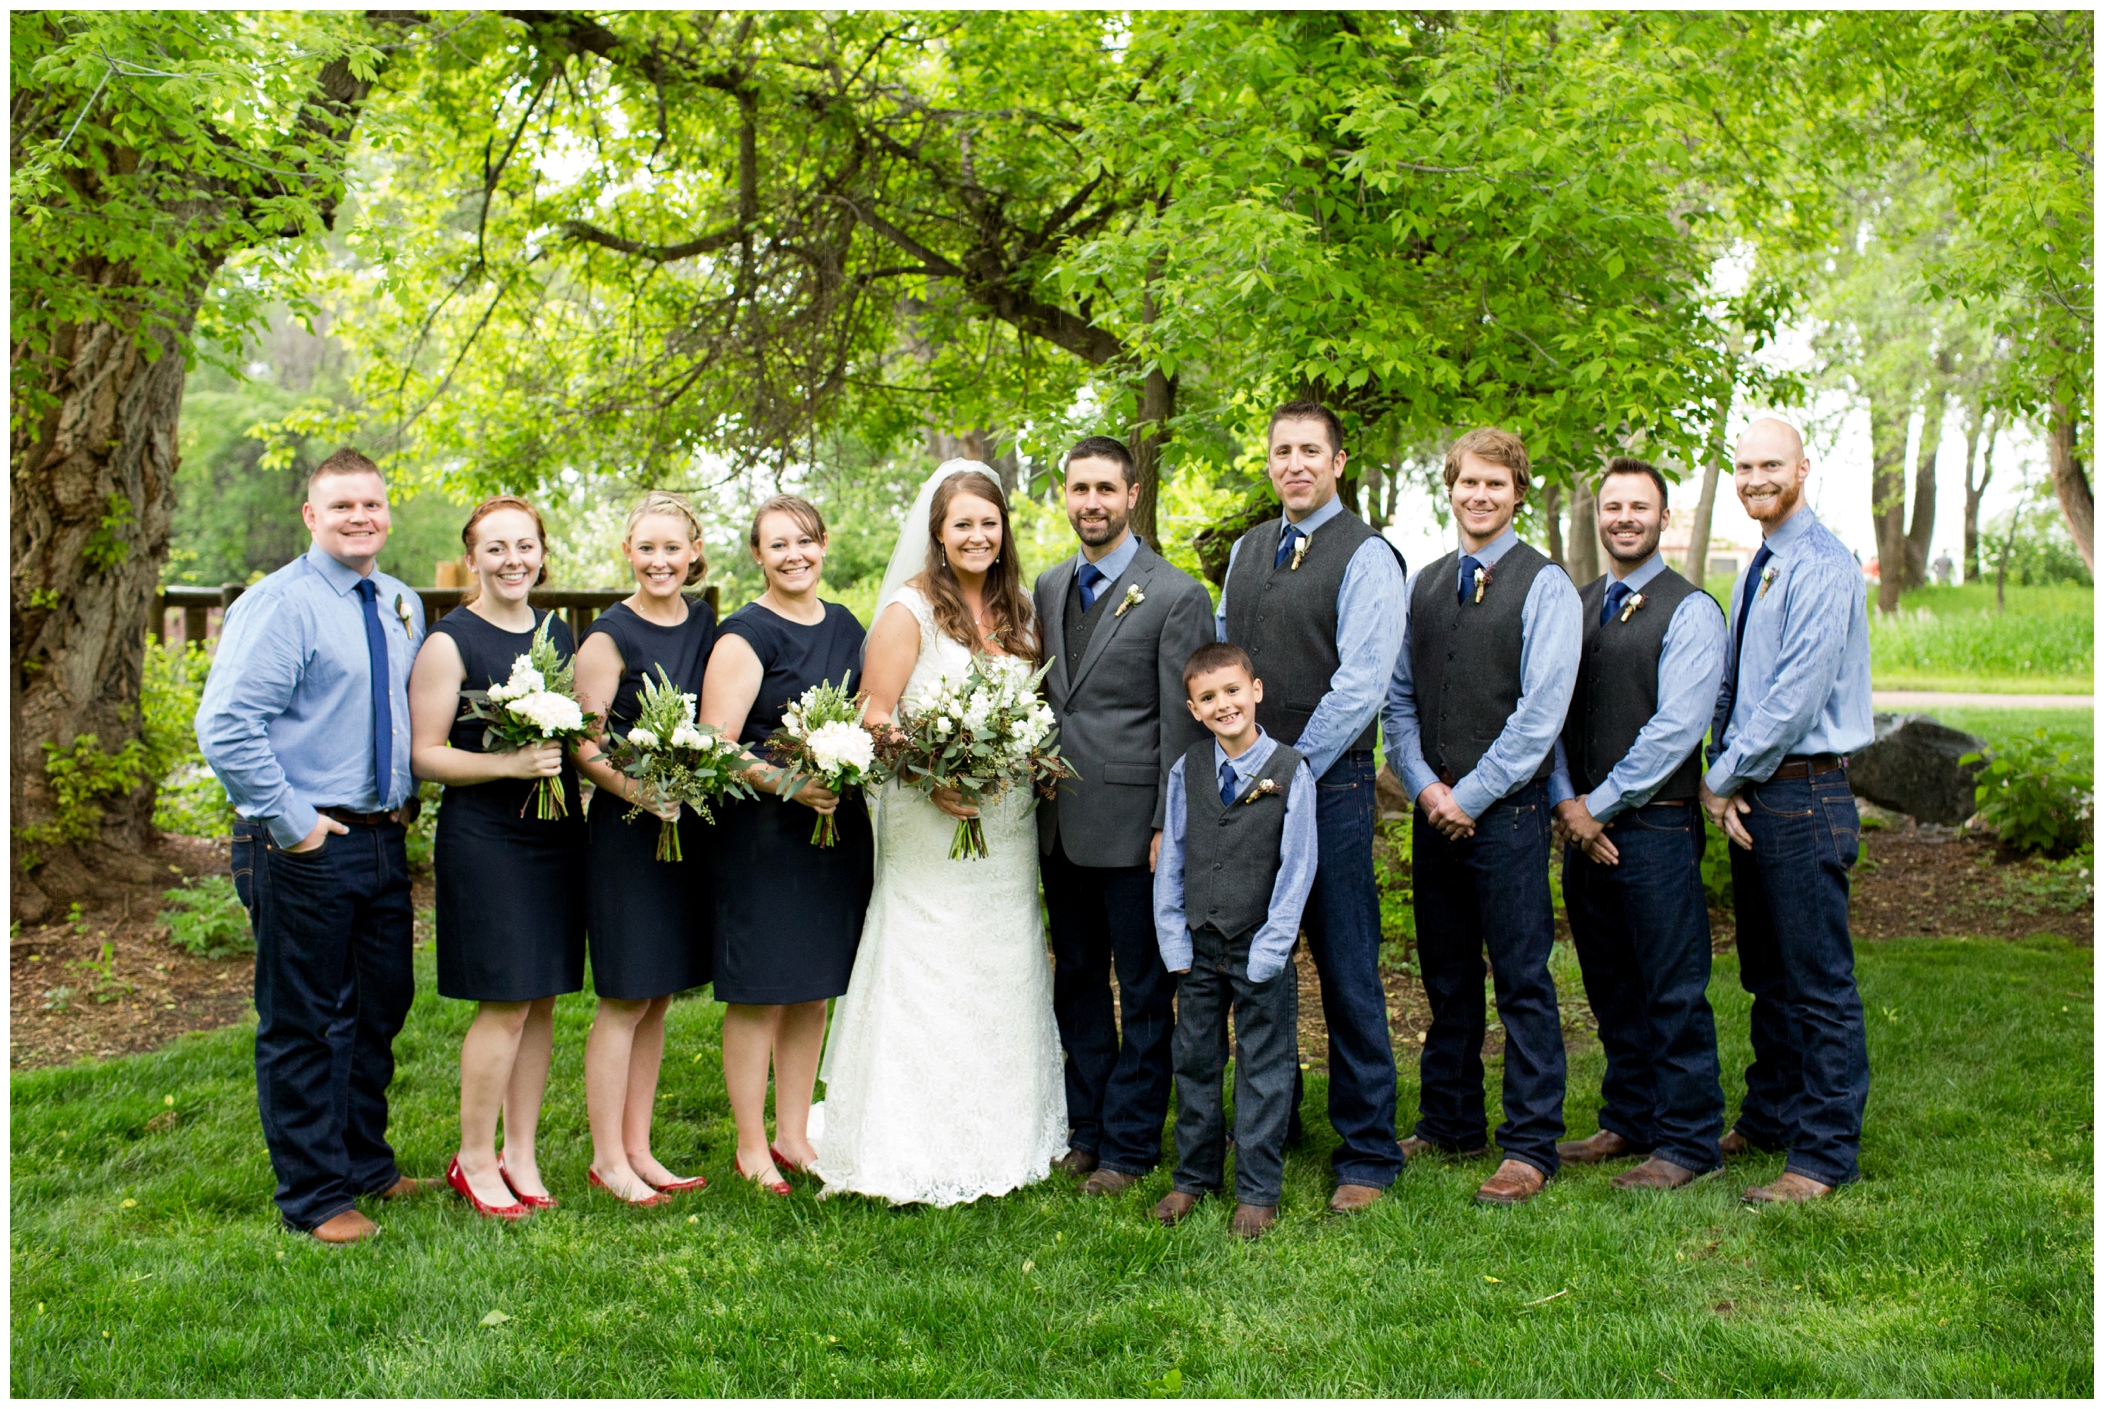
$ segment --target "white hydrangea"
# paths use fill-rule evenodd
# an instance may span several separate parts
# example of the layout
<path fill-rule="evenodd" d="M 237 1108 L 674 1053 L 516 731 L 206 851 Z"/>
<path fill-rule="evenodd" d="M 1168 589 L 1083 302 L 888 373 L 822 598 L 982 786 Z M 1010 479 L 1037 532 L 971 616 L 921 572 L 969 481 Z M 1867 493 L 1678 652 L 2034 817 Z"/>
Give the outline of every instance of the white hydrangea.
<path fill-rule="evenodd" d="M 487 692 L 492 702 L 501 703 L 516 701 L 545 691 L 545 678 L 531 663 L 529 655 L 516 656 L 509 680 L 503 685 L 493 687 Z"/>
<path fill-rule="evenodd" d="M 575 701 L 565 696 L 542 690 L 537 690 L 505 702 L 508 712 L 533 724 L 541 730 L 543 737 L 552 737 L 561 732 L 575 732 L 583 729 L 584 723 L 581 709 Z"/>
<path fill-rule="evenodd" d="M 639 726 L 630 730 L 627 736 L 628 742 L 634 747 L 641 750 L 651 750 L 659 747 L 660 742 L 651 730 Z"/>
<path fill-rule="evenodd" d="M 829 773 L 847 767 L 867 771 L 874 763 L 873 739 L 866 729 L 852 723 L 834 722 L 818 726 L 808 737 L 807 742 L 817 766 Z"/>
<path fill-rule="evenodd" d="M 683 723 L 673 731 L 670 743 L 675 748 L 703 749 L 707 746 L 708 740 L 698 729 L 687 723 Z"/>

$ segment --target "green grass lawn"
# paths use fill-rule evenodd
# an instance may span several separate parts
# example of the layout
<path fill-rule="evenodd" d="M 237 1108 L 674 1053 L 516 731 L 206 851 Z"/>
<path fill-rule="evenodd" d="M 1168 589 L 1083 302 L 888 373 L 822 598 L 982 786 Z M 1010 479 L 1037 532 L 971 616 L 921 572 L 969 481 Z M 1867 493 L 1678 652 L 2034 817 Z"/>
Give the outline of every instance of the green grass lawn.
<path fill-rule="evenodd" d="M 2013 740 L 2028 739 L 2039 727 L 2072 741 L 2085 769 L 2093 772 L 2095 711 L 2089 708 L 2053 709 L 2012 709 L 1989 707 L 1963 707 L 1926 710 L 1944 724 L 1976 734 L 1993 747 L 2003 747 Z"/>
<path fill-rule="evenodd" d="M 1329 1185 L 1321 1083 L 1309 1090 L 1310 1146 L 1291 1158 L 1281 1228 L 1254 1248 L 1230 1243 L 1222 1205 L 1169 1232 L 1144 1217 L 1166 1173 L 1119 1201 L 1083 1201 L 1059 1180 L 1002 1200 L 940 1211 L 762 1196 L 730 1179 L 732 1136 L 718 1062 L 719 1007 L 699 1000 L 675 1005 L 660 1126 L 666 1162 L 720 1180 L 660 1211 L 629 1210 L 588 1192 L 579 1062 L 588 1005 L 565 1000 L 542 1161 L 566 1206 L 515 1228 L 479 1221 L 448 1196 L 380 1214 L 386 1233 L 369 1246 L 332 1250 L 278 1229 L 253 1099 L 249 1029 L 194 1036 L 152 1055 L 17 1075 L 12 1082 L 12 1391 L 21 1396 L 533 1395 L 1136 1395 L 1166 1382 L 1201 1395 L 2087 1395 L 2093 1378 L 2091 954 L 2054 939 L 2018 944 L 1921 939 L 1861 948 L 1874 1077 L 1860 1184 L 1815 1207 L 1747 1212 L 1736 1193 L 1779 1172 L 1779 1157 L 1756 1158 L 1676 1196 L 1621 1195 L 1600 1169 L 1569 1172 L 1521 1210 L 1476 1208 L 1468 1196 L 1491 1165 L 1416 1164 L 1372 1212 L 1349 1222 L 1319 1216 Z M 401 1043 L 394 1132 L 408 1171 L 437 1174 L 454 1145 L 456 1049 L 468 1008 L 433 997 L 426 950 L 422 994 Z M 1715 984 L 1728 1078 L 1746 1063 L 1746 1002 L 1727 956 Z M 1596 1047 L 1572 1054 L 1571 1127 L 1591 1131 L 1601 1059 Z M 1414 1119 L 1415 1067 L 1405 1066 L 1402 1120 Z"/>
<path fill-rule="evenodd" d="M 1900 614 L 1888 618 L 1871 611 L 1872 676 L 1879 689 L 1943 690 L 2006 693 L 2093 693 L 2093 590 L 2072 585 L 2008 587 L 2006 611 L 1997 612 L 1992 582 L 1919 589 L 1902 597 Z"/>

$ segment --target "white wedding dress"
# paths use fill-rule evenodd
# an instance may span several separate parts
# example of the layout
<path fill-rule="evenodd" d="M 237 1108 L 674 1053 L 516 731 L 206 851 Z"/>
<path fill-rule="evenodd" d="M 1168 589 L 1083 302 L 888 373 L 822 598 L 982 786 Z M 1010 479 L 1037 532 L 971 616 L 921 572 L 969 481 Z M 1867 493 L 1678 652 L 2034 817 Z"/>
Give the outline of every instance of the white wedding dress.
<path fill-rule="evenodd" d="M 1003 1193 L 1045 1178 L 1068 1137 L 1060 1044 L 1052 1009 L 1052 983 L 1041 919 L 1037 838 L 1028 790 L 1011 789 L 982 810 L 988 858 L 949 860 L 956 821 L 921 794 L 893 784 L 869 794 L 877 848 L 875 882 L 848 991 L 838 1002 L 821 1072 L 827 1096 L 813 1131 L 825 1196 L 848 1191 L 901 1203 L 954 1204 Z M 909 586 L 896 596 L 919 620 L 922 647 L 902 698 L 923 699 L 943 675 L 960 679 L 970 666 L 970 650 L 939 631 L 928 601 Z"/>

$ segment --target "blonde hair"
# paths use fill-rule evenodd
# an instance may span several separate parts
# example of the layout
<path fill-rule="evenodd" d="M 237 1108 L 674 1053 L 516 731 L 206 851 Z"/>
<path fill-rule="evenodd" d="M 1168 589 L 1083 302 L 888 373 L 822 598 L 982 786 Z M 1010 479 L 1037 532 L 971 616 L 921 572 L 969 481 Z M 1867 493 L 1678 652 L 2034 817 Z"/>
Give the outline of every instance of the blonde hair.
<path fill-rule="evenodd" d="M 827 529 L 821 513 L 813 504 L 801 496 L 782 494 L 773 496 L 760 505 L 755 512 L 748 534 L 749 547 L 758 550 L 762 520 L 770 514 L 779 513 L 788 516 L 803 530 L 823 543 L 827 538 Z"/>
<path fill-rule="evenodd" d="M 478 541 L 475 530 L 483 519 L 493 513 L 506 510 L 517 510 L 530 515 L 543 550 L 543 561 L 533 586 L 542 586 L 547 580 L 548 572 L 546 563 L 547 535 L 544 522 L 538 510 L 527 499 L 514 495 L 498 495 L 485 500 L 473 510 L 464 525 L 461 534 L 464 547 L 464 558 L 469 568 L 469 580 L 462 592 L 461 605 L 470 605 L 478 600 L 481 590 L 480 576 L 473 570 L 473 557 Z"/>
<path fill-rule="evenodd" d="M 1446 486 L 1452 488 L 1460 475 L 1462 456 L 1471 453 L 1482 459 L 1509 469 L 1513 474 L 1515 495 L 1524 496 L 1529 487 L 1531 462 L 1523 441 L 1515 434 L 1494 427 L 1478 427 L 1457 438 L 1447 449 L 1443 475 Z"/>
<path fill-rule="evenodd" d="M 660 515 L 682 519 L 688 527 L 691 542 L 696 550 L 695 560 L 690 566 L 684 585 L 692 586 L 706 577 L 707 565 L 701 546 L 703 530 L 698 514 L 685 498 L 669 491 L 653 490 L 647 493 L 628 517 L 622 541 L 624 545 L 632 544 L 635 527 L 645 516 Z"/>

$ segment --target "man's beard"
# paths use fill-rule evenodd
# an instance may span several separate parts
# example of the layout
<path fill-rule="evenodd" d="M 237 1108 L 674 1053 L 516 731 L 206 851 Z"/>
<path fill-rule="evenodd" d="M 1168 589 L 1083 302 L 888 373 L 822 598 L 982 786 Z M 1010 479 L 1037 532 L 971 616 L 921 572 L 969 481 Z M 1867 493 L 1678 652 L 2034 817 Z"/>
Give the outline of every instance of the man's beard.
<path fill-rule="evenodd" d="M 1789 514 L 1802 499 L 1802 487 L 1794 481 L 1787 481 L 1778 487 L 1778 493 L 1765 502 L 1771 507 L 1765 515 L 1753 513 L 1749 505 L 1749 516 L 1759 521 L 1779 519 Z"/>
<path fill-rule="evenodd" d="M 1609 556 L 1619 563 L 1628 564 L 1640 564 L 1650 558 L 1657 550 L 1662 534 L 1662 523 L 1646 534 L 1637 551 L 1626 556 L 1620 552 L 1603 530 L 1602 537 L 1602 546 Z"/>
<path fill-rule="evenodd" d="M 1129 520 L 1129 515 L 1107 515 L 1101 522 L 1093 522 L 1074 516 L 1070 516 L 1070 523 L 1081 542 L 1090 547 L 1096 547 L 1113 541 L 1124 531 Z"/>

